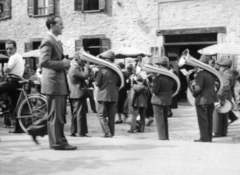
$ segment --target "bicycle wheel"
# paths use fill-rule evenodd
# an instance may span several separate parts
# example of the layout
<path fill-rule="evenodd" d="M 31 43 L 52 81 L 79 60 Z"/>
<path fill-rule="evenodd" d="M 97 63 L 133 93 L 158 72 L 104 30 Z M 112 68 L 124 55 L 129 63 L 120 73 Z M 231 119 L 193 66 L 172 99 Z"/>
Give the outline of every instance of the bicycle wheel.
<path fill-rule="evenodd" d="M 26 129 L 30 126 L 35 122 L 43 117 L 47 111 L 47 102 L 45 97 L 40 95 L 31 95 L 27 97 L 29 98 L 23 100 L 20 104 L 17 111 L 18 120 L 22 130 L 26 132 Z"/>

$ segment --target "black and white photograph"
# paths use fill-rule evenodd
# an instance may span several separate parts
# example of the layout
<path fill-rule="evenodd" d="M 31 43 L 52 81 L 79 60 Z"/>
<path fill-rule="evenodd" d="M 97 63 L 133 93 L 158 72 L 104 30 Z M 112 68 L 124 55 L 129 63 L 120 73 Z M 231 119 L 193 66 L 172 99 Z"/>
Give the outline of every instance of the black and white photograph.
<path fill-rule="evenodd" d="M 240 119 L 240 0 L 0 0 L 0 175 L 145 175 L 240 175 Z"/>

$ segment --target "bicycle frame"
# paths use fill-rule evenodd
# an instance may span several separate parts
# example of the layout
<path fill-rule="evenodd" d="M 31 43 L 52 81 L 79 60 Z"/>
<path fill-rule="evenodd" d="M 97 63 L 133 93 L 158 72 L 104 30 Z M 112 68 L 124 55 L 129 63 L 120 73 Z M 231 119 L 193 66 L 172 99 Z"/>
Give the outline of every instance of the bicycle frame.
<path fill-rule="evenodd" d="M 20 96 L 19 94 L 18 100 L 13 113 L 12 115 L 14 116 L 16 114 L 20 104 L 23 99 L 26 99 L 29 106 L 31 106 L 31 104 L 28 99 L 29 96 L 31 96 L 27 94 L 25 90 L 24 90 L 24 85 L 22 85 L 23 87 L 21 88 L 17 88 L 16 90 L 20 91 Z M 32 95 L 45 97 L 43 95 L 39 94 L 31 94 Z M 20 116 L 16 116 L 17 118 Z"/>

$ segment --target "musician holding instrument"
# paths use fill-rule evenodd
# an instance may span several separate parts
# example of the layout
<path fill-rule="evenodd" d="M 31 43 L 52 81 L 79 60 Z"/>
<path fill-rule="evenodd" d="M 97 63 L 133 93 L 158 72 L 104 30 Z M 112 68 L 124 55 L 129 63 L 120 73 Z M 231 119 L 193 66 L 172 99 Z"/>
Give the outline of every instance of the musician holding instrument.
<path fill-rule="evenodd" d="M 99 88 L 97 92 L 98 110 L 98 117 L 103 131 L 105 135 L 102 137 L 109 138 L 110 138 L 114 136 L 115 126 L 114 127 L 115 123 L 116 105 L 118 100 L 118 91 L 117 87 L 119 86 L 120 82 L 119 75 L 118 77 L 117 73 L 108 67 L 104 66 L 99 69 L 96 79 L 96 86 Z M 103 53 L 99 55 L 99 58 L 101 58 L 113 64 L 113 63 L 115 59 L 115 55 L 112 51 L 108 51 Z"/>
<path fill-rule="evenodd" d="M 196 140 L 193 141 L 195 142 L 211 142 L 212 140 L 212 122 L 214 107 L 214 103 L 218 101 L 217 96 L 215 89 L 215 85 L 216 77 L 208 71 L 205 70 L 200 68 L 195 68 L 197 69 L 194 80 L 195 81 L 195 85 L 193 85 L 193 95 L 195 98 L 195 103 L 198 121 L 199 128 L 200 132 L 200 139 Z M 199 61 L 203 63 L 208 64 L 210 58 L 208 56 L 202 55 Z"/>
<path fill-rule="evenodd" d="M 236 78 L 234 74 L 230 69 L 232 65 L 232 60 L 229 58 L 225 56 L 222 56 L 217 62 L 217 63 L 219 66 L 219 70 L 222 75 L 223 79 L 223 87 L 218 93 L 219 98 L 220 100 L 220 104 L 223 105 L 224 105 L 225 101 L 225 99 L 231 102 L 232 100 L 234 88 L 236 80 Z M 216 111 L 214 111 L 213 117 L 214 115 L 213 127 L 213 131 L 215 135 L 212 137 L 224 137 L 227 135 L 228 125 L 228 120 L 229 112 L 225 113 L 221 113 L 221 114 Z"/>
<path fill-rule="evenodd" d="M 71 63 L 71 66 L 68 72 L 68 82 L 70 90 L 70 94 L 69 96 L 72 110 L 71 131 L 71 135 L 69 136 L 77 137 L 75 136 L 84 137 L 88 137 L 87 132 L 88 134 L 87 117 L 86 119 L 87 107 L 87 102 L 86 100 L 88 96 L 86 80 L 89 78 L 90 74 L 89 61 L 86 65 L 84 62 L 80 57 L 78 52 L 76 52 L 74 58 Z"/>
<path fill-rule="evenodd" d="M 158 132 L 159 140 L 169 140 L 168 125 L 168 109 L 171 104 L 172 100 L 172 89 L 175 83 L 175 81 L 171 78 L 167 76 L 160 74 L 159 74 L 153 79 L 152 94 L 153 92 L 151 102 L 153 106 L 154 115 L 156 122 Z M 162 69 L 168 71 L 169 64 L 169 60 L 168 57 L 164 56 L 160 58 L 158 63 L 155 63 Z"/>

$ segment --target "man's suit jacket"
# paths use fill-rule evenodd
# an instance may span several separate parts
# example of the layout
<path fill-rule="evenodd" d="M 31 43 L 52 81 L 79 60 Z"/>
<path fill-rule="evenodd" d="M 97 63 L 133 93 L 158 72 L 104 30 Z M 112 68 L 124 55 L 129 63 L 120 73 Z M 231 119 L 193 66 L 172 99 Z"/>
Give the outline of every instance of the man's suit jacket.
<path fill-rule="evenodd" d="M 62 59 L 63 55 L 63 50 L 61 44 L 57 42 L 54 37 L 48 34 L 43 40 L 40 47 L 40 65 L 42 68 L 42 86 L 41 91 L 43 94 L 50 95 L 67 95 L 69 92 L 68 83 L 67 85 L 66 69 L 66 65 L 68 64 L 69 65 L 70 64 L 70 60 L 63 61 Z"/>
<path fill-rule="evenodd" d="M 215 90 L 215 85 L 216 77 L 209 72 L 204 70 L 200 70 L 202 71 L 197 72 L 195 79 L 196 84 L 195 86 L 195 90 L 194 94 L 196 94 L 195 97 L 195 105 L 199 105 L 210 104 L 214 103 L 218 101 L 217 94 Z"/>
<path fill-rule="evenodd" d="M 117 87 L 119 84 L 120 80 L 118 76 L 114 71 L 107 67 L 101 67 L 99 71 L 98 72 L 96 79 L 96 86 L 99 88 L 97 94 L 97 101 L 112 102 L 117 102 L 118 100 L 118 91 Z"/>
<path fill-rule="evenodd" d="M 148 103 L 148 89 L 145 85 L 141 84 L 134 84 L 132 88 L 133 88 L 133 93 L 132 106 L 135 107 L 146 107 L 148 106 L 147 101 Z"/>
<path fill-rule="evenodd" d="M 152 92 L 153 92 L 152 96 L 151 103 L 157 105 L 167 106 L 171 105 L 172 99 L 172 94 L 173 94 L 172 90 L 175 82 L 172 78 L 162 75 L 157 75 L 154 80 L 153 78 L 153 83 Z"/>
<path fill-rule="evenodd" d="M 87 90 L 84 90 L 87 88 L 87 84 L 86 84 L 85 80 L 88 79 L 89 75 L 89 69 L 87 68 L 86 67 L 84 72 L 83 69 L 83 67 L 78 65 L 75 61 L 74 61 L 69 70 L 68 75 L 68 80 L 70 91 L 70 98 L 73 99 L 86 98 L 87 96 Z"/>
<path fill-rule="evenodd" d="M 231 102 L 232 100 L 234 88 L 236 80 L 236 78 L 234 74 L 231 70 L 228 70 L 223 73 L 223 87 L 218 93 L 220 99 L 223 100 L 227 99 L 228 100 Z"/>

